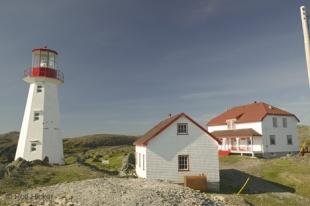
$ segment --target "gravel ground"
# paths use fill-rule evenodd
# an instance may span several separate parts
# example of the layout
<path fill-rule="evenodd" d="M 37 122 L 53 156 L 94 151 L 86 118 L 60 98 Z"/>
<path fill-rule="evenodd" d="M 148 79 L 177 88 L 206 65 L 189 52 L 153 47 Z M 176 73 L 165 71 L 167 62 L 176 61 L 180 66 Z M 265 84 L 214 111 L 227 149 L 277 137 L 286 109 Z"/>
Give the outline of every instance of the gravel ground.
<path fill-rule="evenodd" d="M 0 198 L 6 200 L 12 205 L 60 205 L 73 206 L 77 205 L 86 206 L 109 205 L 113 206 L 126 205 L 133 205 L 137 206 L 148 205 L 185 205 L 211 205 L 218 206 L 225 205 L 224 197 L 217 195 L 212 195 L 206 194 L 178 185 L 167 182 L 151 180 L 128 178 L 101 178 L 97 179 L 87 180 L 61 184 L 45 187 L 40 187 L 28 190 L 12 196 L 2 195 Z"/>

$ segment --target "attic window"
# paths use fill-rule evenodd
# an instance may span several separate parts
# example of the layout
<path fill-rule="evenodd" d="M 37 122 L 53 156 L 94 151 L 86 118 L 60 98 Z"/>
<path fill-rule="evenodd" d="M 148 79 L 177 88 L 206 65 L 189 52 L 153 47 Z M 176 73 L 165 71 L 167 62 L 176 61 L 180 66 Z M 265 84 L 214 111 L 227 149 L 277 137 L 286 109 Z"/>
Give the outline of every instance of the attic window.
<path fill-rule="evenodd" d="M 235 121 L 236 123 L 236 119 L 229 119 L 227 120 L 226 121 L 228 130 L 229 129 L 235 129 L 236 128 Z"/>
<path fill-rule="evenodd" d="M 178 123 L 177 126 L 177 134 L 180 135 L 187 135 L 188 133 L 188 124 L 186 123 Z"/>

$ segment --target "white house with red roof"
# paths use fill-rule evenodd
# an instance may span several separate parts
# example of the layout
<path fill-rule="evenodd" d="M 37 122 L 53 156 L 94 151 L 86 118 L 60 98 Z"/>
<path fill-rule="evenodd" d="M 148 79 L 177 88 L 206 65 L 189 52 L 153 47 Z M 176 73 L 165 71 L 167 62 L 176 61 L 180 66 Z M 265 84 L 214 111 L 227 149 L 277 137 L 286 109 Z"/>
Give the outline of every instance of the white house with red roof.
<path fill-rule="evenodd" d="M 184 176 L 199 175 L 204 175 L 207 177 L 208 185 L 208 189 L 217 191 L 219 188 L 219 169 L 218 148 L 219 140 L 211 135 L 207 130 L 184 113 L 180 113 L 163 120 L 136 141 L 134 143 L 136 151 L 136 172 L 138 177 L 150 179 L 159 179 L 172 181 L 178 183 L 183 183 L 184 179 Z"/>
<path fill-rule="evenodd" d="M 299 121 L 296 115 L 263 102 L 255 102 L 253 103 L 234 107 L 226 111 L 212 119 L 207 123 L 208 131 L 217 138 L 223 142 L 219 147 L 220 155 L 223 155 L 231 153 L 250 154 L 253 156 L 260 156 L 267 157 L 278 156 L 298 152 L 299 148 L 299 141 L 297 133 L 297 124 Z"/>

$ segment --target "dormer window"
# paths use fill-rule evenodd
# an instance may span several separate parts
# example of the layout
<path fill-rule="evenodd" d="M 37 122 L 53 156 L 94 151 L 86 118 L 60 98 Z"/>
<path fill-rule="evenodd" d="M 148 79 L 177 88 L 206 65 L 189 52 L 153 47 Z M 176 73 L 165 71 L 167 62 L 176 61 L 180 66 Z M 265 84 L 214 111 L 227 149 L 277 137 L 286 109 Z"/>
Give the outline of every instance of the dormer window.
<path fill-rule="evenodd" d="M 226 121 L 228 130 L 229 129 L 236 129 L 236 124 L 235 126 L 236 119 L 229 119 L 227 120 Z"/>
<path fill-rule="evenodd" d="M 188 133 L 188 124 L 186 123 L 178 123 L 177 126 L 177 134 L 180 135 L 187 135 Z"/>

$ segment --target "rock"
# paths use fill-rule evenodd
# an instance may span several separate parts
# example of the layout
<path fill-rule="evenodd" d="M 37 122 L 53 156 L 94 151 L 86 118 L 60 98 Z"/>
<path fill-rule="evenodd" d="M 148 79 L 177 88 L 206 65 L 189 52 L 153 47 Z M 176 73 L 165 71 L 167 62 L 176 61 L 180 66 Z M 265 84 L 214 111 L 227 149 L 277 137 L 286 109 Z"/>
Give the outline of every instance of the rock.
<path fill-rule="evenodd" d="M 43 161 L 38 159 L 37 159 L 35 160 L 34 160 L 30 162 L 31 164 L 31 166 L 42 165 L 44 165 Z"/>
<path fill-rule="evenodd" d="M 134 176 L 135 174 L 135 157 L 134 153 L 130 153 L 123 158 L 122 167 L 120 173 L 121 176 Z"/>
<path fill-rule="evenodd" d="M 21 158 L 18 158 L 18 159 L 12 162 L 5 167 L 5 176 L 9 176 L 10 178 L 14 172 L 18 172 L 22 170 L 26 170 L 25 169 L 30 167 L 30 162 L 27 161 Z"/>
<path fill-rule="evenodd" d="M 44 165 L 49 165 L 49 159 L 46 155 L 43 160 Z"/>

